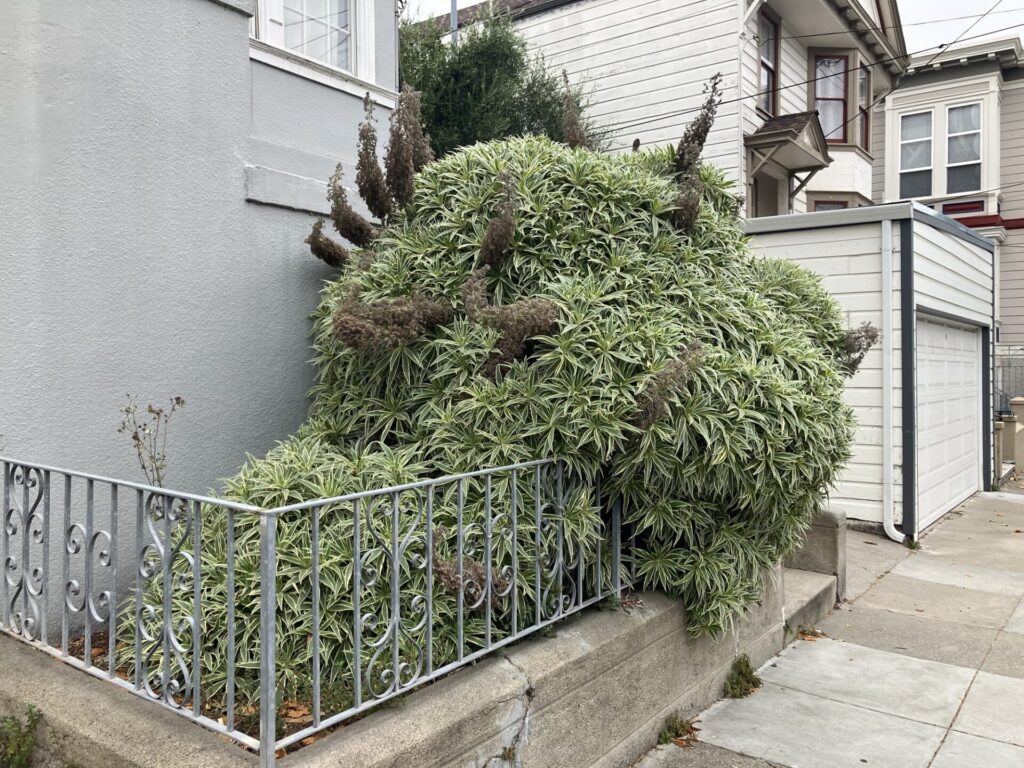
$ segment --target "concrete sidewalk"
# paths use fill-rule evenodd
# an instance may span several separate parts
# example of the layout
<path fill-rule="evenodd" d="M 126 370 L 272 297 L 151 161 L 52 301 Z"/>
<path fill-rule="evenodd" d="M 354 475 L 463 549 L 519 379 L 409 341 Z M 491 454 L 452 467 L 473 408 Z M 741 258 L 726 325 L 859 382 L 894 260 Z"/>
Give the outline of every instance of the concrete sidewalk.
<path fill-rule="evenodd" d="M 860 768 L 865 765 L 898 768 L 1022 768 L 1024 756 L 1024 496 L 1001 493 L 978 494 L 935 526 L 922 540 L 922 549 L 914 552 L 882 538 L 850 531 L 848 535 L 848 601 L 819 624 L 827 638 L 795 642 L 762 668 L 763 689 L 745 699 L 720 701 L 700 716 L 700 744 L 692 748 L 660 747 L 638 764 L 643 768 L 759 768 L 771 766 L 798 768 Z"/>

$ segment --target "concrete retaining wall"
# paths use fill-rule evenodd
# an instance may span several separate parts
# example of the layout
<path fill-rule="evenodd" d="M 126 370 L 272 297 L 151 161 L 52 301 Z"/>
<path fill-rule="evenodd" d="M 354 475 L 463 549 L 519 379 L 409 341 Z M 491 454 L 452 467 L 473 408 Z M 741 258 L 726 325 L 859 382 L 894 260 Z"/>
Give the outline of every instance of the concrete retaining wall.
<path fill-rule="evenodd" d="M 681 602 L 656 593 L 641 593 L 642 604 L 627 610 L 589 611 L 556 626 L 555 637 L 537 637 L 407 696 L 399 705 L 378 711 L 279 761 L 283 768 L 417 766 L 568 768 L 628 766 L 654 744 L 667 714 L 679 710 L 689 717 L 719 698 L 731 663 L 738 653 L 747 653 L 756 667 L 784 647 L 782 573 L 777 569 L 760 605 L 750 609 L 732 634 L 717 640 L 689 638 Z M 30 702 L 39 707 L 52 730 L 72 745 L 71 756 L 84 768 L 99 766 L 207 765 L 228 768 L 256 765 L 253 757 L 206 730 L 8 638 L 0 637 L 0 708 L 18 713 Z"/>

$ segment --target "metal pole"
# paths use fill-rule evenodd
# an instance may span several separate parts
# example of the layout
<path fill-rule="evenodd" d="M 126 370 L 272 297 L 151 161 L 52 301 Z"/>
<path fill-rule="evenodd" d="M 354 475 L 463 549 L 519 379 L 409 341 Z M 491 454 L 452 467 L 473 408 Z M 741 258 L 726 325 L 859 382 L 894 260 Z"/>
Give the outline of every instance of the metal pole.
<path fill-rule="evenodd" d="M 263 513 L 260 517 L 260 538 L 261 546 L 260 569 L 260 747 L 259 760 L 260 768 L 271 768 L 275 765 L 276 737 L 276 664 L 275 660 L 276 642 L 275 630 L 276 608 L 276 515 Z"/>
<path fill-rule="evenodd" d="M 450 19 L 451 37 L 452 46 L 458 45 L 458 15 L 457 0 L 451 0 L 451 15 Z"/>

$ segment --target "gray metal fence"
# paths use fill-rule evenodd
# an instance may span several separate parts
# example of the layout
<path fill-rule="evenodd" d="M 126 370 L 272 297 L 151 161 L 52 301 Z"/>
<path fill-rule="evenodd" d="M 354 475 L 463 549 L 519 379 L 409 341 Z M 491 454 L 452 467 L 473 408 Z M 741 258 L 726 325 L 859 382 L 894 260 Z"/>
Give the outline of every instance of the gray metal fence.
<path fill-rule="evenodd" d="M 1019 357 L 1002 357 L 996 356 L 994 366 L 994 408 L 997 415 L 1008 415 L 1012 413 L 1009 402 L 1012 398 L 1024 396 L 1024 360 Z"/>
<path fill-rule="evenodd" d="M 168 708 L 259 752 L 262 766 L 273 765 L 277 752 L 541 629 L 621 590 L 624 575 L 621 508 L 615 504 L 603 516 L 599 491 L 554 460 L 534 461 L 267 509 L 0 457 L 3 473 L 2 603 L 0 629 L 82 670 Z"/>

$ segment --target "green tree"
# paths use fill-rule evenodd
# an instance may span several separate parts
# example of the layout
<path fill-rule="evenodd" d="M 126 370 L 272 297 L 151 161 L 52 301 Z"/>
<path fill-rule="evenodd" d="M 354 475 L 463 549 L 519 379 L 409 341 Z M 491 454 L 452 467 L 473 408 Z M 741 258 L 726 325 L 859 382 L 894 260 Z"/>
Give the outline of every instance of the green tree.
<path fill-rule="evenodd" d="M 458 44 L 452 47 L 446 39 L 447 29 L 433 22 L 415 23 L 405 20 L 401 26 L 401 81 L 422 94 L 423 117 L 436 155 L 440 157 L 459 147 L 496 139 L 532 134 L 546 136 L 557 141 L 566 141 L 566 95 L 580 112 L 584 112 L 585 102 L 582 87 L 567 88 L 559 74 L 549 70 L 541 57 L 532 57 L 507 16 L 488 15 L 467 26 L 460 35 Z M 582 120 L 585 145 L 595 150 L 601 143 L 600 134 L 585 116 Z"/>

